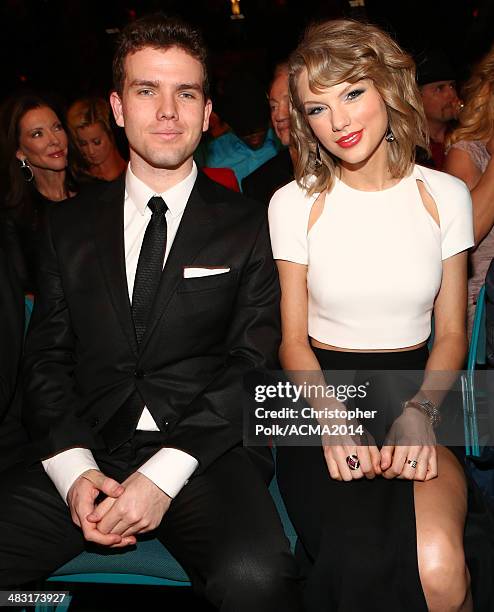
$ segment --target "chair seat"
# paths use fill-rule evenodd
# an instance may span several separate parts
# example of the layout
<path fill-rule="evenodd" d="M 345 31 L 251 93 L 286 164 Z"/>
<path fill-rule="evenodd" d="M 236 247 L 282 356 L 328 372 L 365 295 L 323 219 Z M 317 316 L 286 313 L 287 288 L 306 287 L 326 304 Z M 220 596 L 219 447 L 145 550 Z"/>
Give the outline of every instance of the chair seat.
<path fill-rule="evenodd" d="M 130 550 L 102 550 L 96 553 L 85 551 L 58 569 L 48 580 L 53 581 L 90 582 L 138 584 L 158 584 L 172 586 L 190 586 L 189 578 L 179 563 L 157 539 L 152 538 L 139 540 L 138 544 Z M 295 530 L 289 518 L 275 478 L 269 488 L 282 522 L 287 537 L 293 551 L 297 538 Z"/>
<path fill-rule="evenodd" d="M 89 552 L 82 553 L 61 567 L 50 577 L 49 581 L 60 581 L 64 579 L 80 582 L 97 582 L 147 584 L 164 584 L 176 586 L 190 586 L 189 578 L 179 563 L 157 539 L 149 540 L 140 540 L 137 546 L 125 551 L 112 550 L 111 552 L 102 551 L 97 553 Z"/>

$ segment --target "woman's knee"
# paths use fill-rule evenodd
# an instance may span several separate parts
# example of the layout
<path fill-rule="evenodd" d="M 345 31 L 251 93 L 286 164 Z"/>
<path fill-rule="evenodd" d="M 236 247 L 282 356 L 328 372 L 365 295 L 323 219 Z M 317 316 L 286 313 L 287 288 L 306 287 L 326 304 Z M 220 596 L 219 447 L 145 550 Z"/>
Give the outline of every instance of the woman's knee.
<path fill-rule="evenodd" d="M 429 609 L 433 611 L 451 611 L 460 610 L 468 594 L 470 581 L 462 544 L 454 542 L 448 534 L 443 532 L 433 536 L 419 548 L 419 571 L 422 585 Z"/>

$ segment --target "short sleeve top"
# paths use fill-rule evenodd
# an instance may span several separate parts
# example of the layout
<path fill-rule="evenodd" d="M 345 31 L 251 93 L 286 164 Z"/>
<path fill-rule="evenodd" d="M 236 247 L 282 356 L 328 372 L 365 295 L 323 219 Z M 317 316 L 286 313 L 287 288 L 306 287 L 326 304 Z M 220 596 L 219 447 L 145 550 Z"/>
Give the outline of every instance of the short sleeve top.
<path fill-rule="evenodd" d="M 403 348 L 424 342 L 430 334 L 432 308 L 441 283 L 443 260 L 474 245 L 471 197 L 468 189 L 462 181 L 445 173 L 415 165 L 411 174 L 389 189 L 376 192 L 359 191 L 336 179 L 334 187 L 326 197 L 323 213 L 308 232 L 308 225 L 311 208 L 319 194 L 310 196 L 294 181 L 277 191 L 272 198 L 269 209 L 270 229 L 274 258 L 307 265 L 308 305 L 308 332 L 311 337 L 327 344 L 343 348 L 363 350 Z M 440 227 L 425 209 L 416 181 L 421 180 L 437 205 Z"/>

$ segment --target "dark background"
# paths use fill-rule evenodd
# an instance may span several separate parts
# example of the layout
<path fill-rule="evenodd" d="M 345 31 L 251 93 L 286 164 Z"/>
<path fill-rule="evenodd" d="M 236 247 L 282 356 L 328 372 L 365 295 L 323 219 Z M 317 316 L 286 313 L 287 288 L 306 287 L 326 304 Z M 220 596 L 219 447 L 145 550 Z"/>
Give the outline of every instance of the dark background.
<path fill-rule="evenodd" d="M 442 48 L 456 65 L 460 82 L 467 75 L 471 64 L 487 51 L 493 39 L 494 25 L 494 0 L 365 0 L 365 7 L 354 7 L 360 0 L 241 0 L 240 5 L 244 19 L 232 21 L 230 0 L 0 0 L 0 56 L 2 77 L 0 81 L 0 100 L 21 89 L 28 88 L 57 94 L 67 103 L 84 94 L 107 94 L 111 86 L 111 58 L 117 30 L 136 17 L 158 10 L 180 15 L 202 28 L 211 51 L 213 82 L 218 82 L 237 66 L 254 66 L 260 78 L 266 80 L 274 63 L 287 56 L 305 27 L 311 20 L 344 16 L 364 17 L 388 30 L 408 51 L 417 52 L 428 45 Z"/>

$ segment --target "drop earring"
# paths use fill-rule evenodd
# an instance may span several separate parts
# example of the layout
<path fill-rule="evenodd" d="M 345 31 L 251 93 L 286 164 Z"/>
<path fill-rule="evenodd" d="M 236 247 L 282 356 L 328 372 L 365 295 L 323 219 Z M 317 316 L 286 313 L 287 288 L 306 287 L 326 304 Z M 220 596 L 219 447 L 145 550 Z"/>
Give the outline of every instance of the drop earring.
<path fill-rule="evenodd" d="M 26 159 L 22 159 L 24 160 L 21 160 L 21 167 L 20 165 L 21 172 L 25 181 L 29 182 L 33 181 L 34 177 L 34 174 L 31 167 L 28 164 Z"/>
<path fill-rule="evenodd" d="M 395 141 L 395 137 L 390 127 L 388 126 L 385 136 L 385 140 L 388 142 L 393 142 Z"/>
<path fill-rule="evenodd" d="M 320 151 L 319 144 L 316 140 L 316 149 L 314 161 L 314 165 L 317 167 L 319 167 L 323 164 Z"/>

